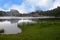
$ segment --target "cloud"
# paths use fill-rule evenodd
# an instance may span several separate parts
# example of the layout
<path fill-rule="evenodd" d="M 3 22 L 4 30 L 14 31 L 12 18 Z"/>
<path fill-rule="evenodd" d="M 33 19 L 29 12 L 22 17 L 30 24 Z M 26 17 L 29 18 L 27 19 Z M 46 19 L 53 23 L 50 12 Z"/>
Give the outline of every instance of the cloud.
<path fill-rule="evenodd" d="M 19 11 L 21 13 L 26 13 L 31 12 L 35 10 L 35 8 L 25 2 L 24 2 L 20 5 L 13 5 L 9 8 L 11 9 L 15 9 Z M 30 8 L 30 6 L 31 6 L 31 7 Z"/>
<path fill-rule="evenodd" d="M 40 8 L 44 7 L 42 8 L 46 8 L 50 7 L 51 3 L 53 3 L 52 0 L 27 0 L 23 3 L 27 4 L 28 3 L 31 7 L 32 9 L 32 7 L 36 8 L 36 6 L 40 7 Z"/>
<path fill-rule="evenodd" d="M 27 3 L 29 3 L 34 6 L 34 5 L 36 6 L 39 5 L 37 6 L 42 6 L 47 4 L 48 0 L 26 0 Z"/>
<path fill-rule="evenodd" d="M 35 7 L 37 6 L 41 8 L 44 7 L 48 8 L 48 5 L 53 1 L 51 0 L 26 0 L 20 5 L 13 5 L 9 8 L 14 9 L 15 9 L 22 13 L 26 13 L 34 11 L 36 11 L 37 8 Z"/>
<path fill-rule="evenodd" d="M 12 9 L 14 9 L 19 11 L 20 13 L 24 13 L 25 12 L 24 8 L 25 10 L 25 6 L 23 5 L 13 5 L 9 8 Z"/>
<path fill-rule="evenodd" d="M 48 9 L 51 10 L 58 7 L 59 5 L 60 7 L 60 0 L 56 0 L 53 4 L 54 5 L 50 7 L 52 8 Z"/>
<path fill-rule="evenodd" d="M 24 0 L 20 5 L 14 4 L 10 4 L 8 3 L 3 6 L 6 8 L 8 9 L 6 10 L 15 9 L 17 10 L 21 13 L 26 13 L 38 10 L 38 8 L 37 8 L 38 6 L 40 10 L 50 10 L 56 8 L 58 6 L 60 6 L 60 0 L 54 0 L 56 1 L 50 0 Z"/>
<path fill-rule="evenodd" d="M 4 10 L 3 11 L 5 10 L 1 8 L 0 8 L 0 11 Z"/>

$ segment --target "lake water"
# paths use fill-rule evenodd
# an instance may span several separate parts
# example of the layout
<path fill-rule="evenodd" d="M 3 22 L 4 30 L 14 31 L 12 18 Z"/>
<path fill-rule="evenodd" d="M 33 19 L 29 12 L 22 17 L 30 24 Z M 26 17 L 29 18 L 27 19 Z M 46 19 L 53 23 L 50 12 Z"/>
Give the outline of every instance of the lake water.
<path fill-rule="evenodd" d="M 28 20 L 29 19 L 25 20 L 21 19 L 22 20 L 16 20 L 18 19 L 12 20 L 14 19 L 8 20 L 9 19 L 1 21 L 0 22 L 0 29 L 4 29 L 4 33 L 1 34 L 17 34 L 23 32 L 21 31 L 23 30 L 16 25 L 20 24 L 24 22 L 27 23 L 27 22 L 32 23 L 36 21 Z M 1 19 L 0 18 L 0 20 L 1 20 Z"/>
<path fill-rule="evenodd" d="M 12 23 L 9 21 L 2 21 L 4 22 L 0 22 L 0 29 L 4 29 L 4 33 L 2 34 L 14 34 L 21 33 L 21 29 L 17 27 L 17 23 Z"/>
<path fill-rule="evenodd" d="M 36 22 L 31 20 L 34 19 L 34 20 L 37 19 L 41 18 L 39 19 L 51 18 L 56 18 L 54 17 L 47 17 L 43 16 L 45 17 L 0 17 L 0 29 L 4 29 L 4 33 L 1 34 L 17 34 L 22 32 L 22 29 L 20 27 L 19 29 L 17 25 L 23 23 L 23 22 L 27 23 L 27 22 L 31 23 L 35 23 Z"/>

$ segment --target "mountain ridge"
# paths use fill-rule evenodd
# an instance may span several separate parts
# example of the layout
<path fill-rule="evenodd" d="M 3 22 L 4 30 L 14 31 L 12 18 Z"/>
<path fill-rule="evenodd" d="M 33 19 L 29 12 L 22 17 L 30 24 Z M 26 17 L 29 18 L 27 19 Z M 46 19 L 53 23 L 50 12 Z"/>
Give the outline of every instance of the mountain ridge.
<path fill-rule="evenodd" d="M 4 11 L 0 11 L 0 16 L 13 16 L 26 17 L 31 17 L 29 16 L 34 17 L 47 16 L 52 16 L 59 17 L 60 15 L 60 7 L 58 7 L 52 10 L 44 11 L 38 10 L 34 12 L 26 13 L 28 14 L 22 13 L 24 14 L 18 12 L 20 11 L 12 9 L 11 10 L 6 12 Z"/>

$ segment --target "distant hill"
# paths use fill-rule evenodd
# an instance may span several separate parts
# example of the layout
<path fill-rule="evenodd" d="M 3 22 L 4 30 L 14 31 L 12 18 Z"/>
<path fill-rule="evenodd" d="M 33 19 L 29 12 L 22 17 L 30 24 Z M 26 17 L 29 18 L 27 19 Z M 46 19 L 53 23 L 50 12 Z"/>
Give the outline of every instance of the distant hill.
<path fill-rule="evenodd" d="M 31 16 L 35 17 L 44 16 L 51 16 L 60 17 L 60 7 L 58 7 L 52 10 L 44 11 L 38 10 L 34 12 L 31 12 L 27 14 L 22 14 L 19 16 Z"/>
<path fill-rule="evenodd" d="M 47 15 L 45 16 L 54 16 L 59 17 L 60 15 L 60 7 L 58 7 L 52 10 L 50 10 L 43 12 Z"/>
<path fill-rule="evenodd" d="M 11 9 L 11 10 L 6 12 L 4 11 L 0 11 L 0 16 L 19 16 L 21 14 L 16 10 Z"/>
<path fill-rule="evenodd" d="M 20 14 L 18 10 L 15 10 L 11 9 L 11 10 L 7 12 L 8 16 L 19 16 Z"/>
<path fill-rule="evenodd" d="M 12 9 L 11 10 L 6 12 L 4 11 L 0 11 L 0 16 L 16 16 L 25 17 L 29 17 L 27 16 L 31 17 L 35 17 L 44 16 L 51 16 L 60 17 L 60 7 L 58 7 L 52 10 L 44 11 L 38 10 L 34 12 L 31 12 L 27 14 L 24 13 L 24 14 L 18 12 L 20 11 Z"/>
<path fill-rule="evenodd" d="M 2 11 L 0 11 L 0 16 L 6 16 L 8 14 L 6 12 Z"/>

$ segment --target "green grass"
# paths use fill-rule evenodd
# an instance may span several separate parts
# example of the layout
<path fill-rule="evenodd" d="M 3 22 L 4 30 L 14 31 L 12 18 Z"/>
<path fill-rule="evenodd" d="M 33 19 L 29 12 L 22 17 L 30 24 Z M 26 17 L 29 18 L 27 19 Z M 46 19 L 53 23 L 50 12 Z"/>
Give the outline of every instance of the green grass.
<path fill-rule="evenodd" d="M 60 40 L 60 21 L 58 20 L 52 20 L 54 21 L 50 20 L 52 21 L 40 22 L 38 22 L 34 24 L 28 24 L 30 23 L 26 24 L 28 25 L 24 24 L 18 26 L 22 29 L 22 33 L 9 35 L 8 34 L 6 35 L 7 34 L 3 35 L 5 34 L 0 34 L 0 40 Z"/>

